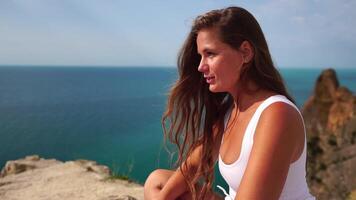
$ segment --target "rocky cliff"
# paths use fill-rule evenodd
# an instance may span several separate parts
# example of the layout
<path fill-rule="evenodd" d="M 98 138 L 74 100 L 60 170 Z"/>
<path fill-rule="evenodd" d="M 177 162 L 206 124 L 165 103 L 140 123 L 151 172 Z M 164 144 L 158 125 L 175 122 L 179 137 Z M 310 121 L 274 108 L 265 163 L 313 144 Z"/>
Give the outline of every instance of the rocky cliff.
<path fill-rule="evenodd" d="M 346 199 L 352 190 L 356 190 L 356 98 L 351 91 L 339 84 L 336 73 L 333 69 L 326 69 L 317 79 L 313 95 L 306 101 L 302 110 L 305 122 L 308 139 L 308 179 L 311 192 L 320 199 Z"/>
<path fill-rule="evenodd" d="M 34 156 L 27 156 L 26 158 L 13 161 L 8 161 L 0 173 L 0 200 L 23 200 L 27 199 L 36 200 L 43 200 L 47 199 L 56 200 L 60 200 L 64 199 L 69 200 L 127 200 L 143 199 L 143 186 L 127 181 L 115 179 L 110 179 L 110 171 L 108 167 L 100 165 L 93 161 L 81 160 L 63 162 L 53 159 L 44 159 L 34 154 Z"/>

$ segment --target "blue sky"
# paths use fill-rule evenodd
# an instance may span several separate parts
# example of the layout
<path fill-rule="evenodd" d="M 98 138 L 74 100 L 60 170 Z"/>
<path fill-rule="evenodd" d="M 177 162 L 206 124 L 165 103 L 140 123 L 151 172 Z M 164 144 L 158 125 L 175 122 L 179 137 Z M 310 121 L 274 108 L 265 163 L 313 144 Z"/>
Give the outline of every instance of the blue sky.
<path fill-rule="evenodd" d="M 2 0 L 0 4 L 0 65 L 73 65 L 96 66 L 175 66 L 177 54 L 190 28 L 192 20 L 198 15 L 207 11 L 232 5 L 241 6 L 252 12 L 259 22 L 266 36 L 274 61 L 278 67 L 315 67 L 319 68 L 332 67 L 337 68 L 356 67 L 356 0 L 287 0 L 255 1 L 220 1 L 216 0 L 174 1 L 162 1 L 154 0 L 150 1 L 92 0 Z"/>

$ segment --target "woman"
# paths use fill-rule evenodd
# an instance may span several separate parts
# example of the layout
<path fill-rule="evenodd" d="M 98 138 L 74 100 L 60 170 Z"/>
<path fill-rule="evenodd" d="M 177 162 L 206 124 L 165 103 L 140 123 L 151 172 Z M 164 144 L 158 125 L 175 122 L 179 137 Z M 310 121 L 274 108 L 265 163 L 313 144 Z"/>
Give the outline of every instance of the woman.
<path fill-rule="evenodd" d="M 229 186 L 229 195 L 224 191 L 227 199 L 269 199 L 314 199 L 309 193 L 305 177 L 306 151 L 306 142 L 305 131 L 302 117 L 293 100 L 287 91 L 280 75 L 274 66 L 264 35 L 258 23 L 252 15 L 243 8 L 235 7 L 231 7 L 223 9 L 211 11 L 196 18 L 178 58 L 179 79 L 172 89 L 169 97 L 167 109 L 162 120 L 166 136 L 178 146 L 178 168 L 174 171 L 159 169 L 151 173 L 145 183 L 145 200 L 158 199 L 224 199 L 217 194 L 213 193 L 211 189 L 214 176 L 214 165 L 218 160 L 220 172 Z"/>

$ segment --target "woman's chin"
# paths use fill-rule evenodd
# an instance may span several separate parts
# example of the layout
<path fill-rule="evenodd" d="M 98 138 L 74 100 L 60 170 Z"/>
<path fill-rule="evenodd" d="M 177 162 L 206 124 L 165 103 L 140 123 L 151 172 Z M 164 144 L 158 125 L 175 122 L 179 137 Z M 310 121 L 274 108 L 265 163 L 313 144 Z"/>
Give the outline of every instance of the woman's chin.
<path fill-rule="evenodd" d="M 212 84 L 208 86 L 210 87 L 209 88 L 210 92 L 216 93 L 219 92 L 223 92 L 221 91 L 220 91 L 218 87 L 215 86 L 217 85 Z"/>

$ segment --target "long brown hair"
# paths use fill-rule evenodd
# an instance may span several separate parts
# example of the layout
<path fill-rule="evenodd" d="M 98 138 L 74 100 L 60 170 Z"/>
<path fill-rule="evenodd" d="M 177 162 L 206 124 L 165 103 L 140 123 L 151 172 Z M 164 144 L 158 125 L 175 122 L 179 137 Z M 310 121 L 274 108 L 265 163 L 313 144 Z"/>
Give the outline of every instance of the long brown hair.
<path fill-rule="evenodd" d="M 188 185 L 194 199 L 203 199 L 207 193 L 211 188 L 214 177 L 214 167 L 216 160 L 213 156 L 213 147 L 220 142 L 224 131 L 224 118 L 226 113 L 233 103 L 233 99 L 227 92 L 217 93 L 213 93 L 209 91 L 209 87 L 201 73 L 197 70 L 201 58 L 197 51 L 196 39 L 200 30 L 210 28 L 217 28 L 221 41 L 238 50 L 243 41 L 248 41 L 252 46 L 254 50 L 254 56 L 248 67 L 244 67 L 241 72 L 239 84 L 247 83 L 247 81 L 254 81 L 260 88 L 269 90 L 285 96 L 293 102 L 294 101 L 287 91 L 280 75 L 273 64 L 266 40 L 258 23 L 251 13 L 244 9 L 239 7 L 229 7 L 224 9 L 213 10 L 197 17 L 194 21 L 190 32 L 178 56 L 178 64 L 179 78 L 171 90 L 168 100 L 167 107 L 162 119 L 162 123 L 166 140 L 167 138 L 178 147 L 178 159 L 176 163 L 179 167 Z M 188 167 L 186 160 L 199 145 L 201 147 L 199 157 L 199 165 L 194 169 Z M 195 186 L 199 181 L 202 186 L 198 196 Z M 243 85 L 243 90 L 248 91 L 247 85 Z"/>

